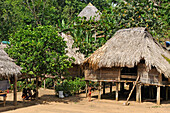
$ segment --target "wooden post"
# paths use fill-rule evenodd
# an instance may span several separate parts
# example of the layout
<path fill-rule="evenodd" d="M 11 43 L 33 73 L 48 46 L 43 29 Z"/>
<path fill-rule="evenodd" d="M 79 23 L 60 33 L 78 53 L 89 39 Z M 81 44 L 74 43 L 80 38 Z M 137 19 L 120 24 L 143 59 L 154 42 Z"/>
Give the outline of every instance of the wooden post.
<path fill-rule="evenodd" d="M 136 84 L 136 102 L 139 102 L 139 84 Z"/>
<path fill-rule="evenodd" d="M 116 101 L 118 101 L 118 95 L 119 87 L 119 83 L 116 83 Z"/>
<path fill-rule="evenodd" d="M 142 101 L 141 88 L 141 84 L 139 84 L 139 100 L 140 104 Z"/>
<path fill-rule="evenodd" d="M 99 81 L 99 85 L 98 90 L 99 94 L 98 95 L 98 100 L 102 99 L 101 98 L 101 87 L 102 83 L 103 82 Z"/>
<path fill-rule="evenodd" d="M 112 93 L 112 81 L 110 84 L 110 93 Z"/>
<path fill-rule="evenodd" d="M 160 105 L 160 86 L 157 86 L 157 104 Z M 161 84 L 162 82 L 162 74 L 160 72 L 159 78 L 159 82 L 157 83 Z"/>
<path fill-rule="evenodd" d="M 86 81 L 86 88 L 85 86 L 86 98 L 87 96 L 88 89 L 89 81 Z"/>
<path fill-rule="evenodd" d="M 118 81 L 120 82 L 121 78 L 121 67 L 119 67 L 119 68 Z M 119 90 L 121 89 L 119 89 L 121 84 L 119 83 L 118 86 L 119 84 L 118 89 Z"/>
<path fill-rule="evenodd" d="M 18 76 L 14 75 L 14 106 L 18 105 L 17 104 L 17 77 Z"/>
<path fill-rule="evenodd" d="M 44 90 L 46 86 L 45 83 L 45 77 L 44 79 Z"/>
<path fill-rule="evenodd" d="M 103 82 L 103 93 L 105 96 L 105 82 Z"/>
<path fill-rule="evenodd" d="M 160 105 L 160 86 L 157 86 L 157 104 Z"/>
<path fill-rule="evenodd" d="M 166 86 L 166 100 L 168 100 L 168 86 Z"/>

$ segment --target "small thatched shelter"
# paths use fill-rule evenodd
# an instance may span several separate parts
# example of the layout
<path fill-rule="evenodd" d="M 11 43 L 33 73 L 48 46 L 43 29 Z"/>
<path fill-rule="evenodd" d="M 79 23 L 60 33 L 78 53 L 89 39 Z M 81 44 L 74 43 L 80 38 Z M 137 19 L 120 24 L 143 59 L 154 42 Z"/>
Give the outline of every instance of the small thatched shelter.
<path fill-rule="evenodd" d="M 18 104 L 17 103 L 17 76 L 22 74 L 20 72 L 21 68 L 22 67 L 17 66 L 13 61 L 13 58 L 12 60 L 4 50 L 5 46 L 6 45 L 0 45 L 0 75 L 1 79 L 13 78 L 14 80 L 14 105 Z"/>
<path fill-rule="evenodd" d="M 79 77 L 82 76 L 82 72 L 80 66 L 81 68 L 81 65 L 84 60 L 84 55 L 76 50 L 79 50 L 79 48 L 73 48 L 72 46 L 74 42 L 73 38 L 69 35 L 67 35 L 63 33 L 59 34 L 64 38 L 64 41 L 68 42 L 66 43 L 67 47 L 66 49 L 67 53 L 66 55 L 68 55 L 70 57 L 74 57 L 75 59 L 75 60 L 72 65 L 73 67 L 68 69 L 70 76 L 74 77 L 79 76 Z"/>
<path fill-rule="evenodd" d="M 89 20 L 91 20 L 89 19 L 95 17 L 95 21 L 96 21 L 100 20 L 100 16 L 101 12 L 99 12 L 97 8 L 90 3 L 79 13 L 79 15 L 77 16 L 82 17 L 86 17 L 87 22 Z"/>
<path fill-rule="evenodd" d="M 158 105 L 160 102 L 160 86 L 169 86 L 170 84 L 170 64 L 165 58 L 165 57 L 170 58 L 170 53 L 159 44 L 151 35 L 147 30 L 146 28 L 138 27 L 139 28 L 122 29 L 116 32 L 112 38 L 106 42 L 106 44 L 101 47 L 97 50 L 89 57 L 83 63 L 85 71 L 85 79 L 88 80 L 105 81 L 111 81 L 115 82 L 119 84 L 121 82 L 133 82 L 136 80 L 138 83 L 146 85 L 153 85 L 157 86 L 157 99 Z M 140 96 L 136 96 L 137 100 L 141 95 L 141 91 L 136 91 L 139 93 L 140 92 Z M 116 98 L 118 101 L 118 94 L 116 94 Z M 137 80 L 137 79 L 139 75 L 139 80 Z M 142 89 L 138 88 L 136 89 L 140 90 Z"/>

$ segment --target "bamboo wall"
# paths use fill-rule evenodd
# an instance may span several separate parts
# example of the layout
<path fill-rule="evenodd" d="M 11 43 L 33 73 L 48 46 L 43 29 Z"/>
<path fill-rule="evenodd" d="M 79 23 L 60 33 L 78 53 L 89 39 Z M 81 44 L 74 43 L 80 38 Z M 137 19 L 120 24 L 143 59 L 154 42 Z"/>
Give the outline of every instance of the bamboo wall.
<path fill-rule="evenodd" d="M 113 68 L 103 68 L 96 70 L 95 71 L 91 69 L 87 69 L 83 72 L 86 72 L 84 73 L 85 75 L 85 80 L 117 80 L 118 78 L 119 72 L 119 68 L 115 68 L 117 67 Z"/>
<path fill-rule="evenodd" d="M 151 68 L 153 69 L 149 70 L 146 68 L 145 64 L 138 64 L 138 73 L 140 77 L 140 81 L 143 83 L 152 84 L 158 84 L 159 82 L 159 77 L 160 73 L 155 69 L 157 68 Z"/>
<path fill-rule="evenodd" d="M 81 77 L 82 76 L 81 71 L 81 69 L 79 65 L 73 65 L 73 67 L 72 68 L 68 68 L 69 76 L 76 77 Z"/>

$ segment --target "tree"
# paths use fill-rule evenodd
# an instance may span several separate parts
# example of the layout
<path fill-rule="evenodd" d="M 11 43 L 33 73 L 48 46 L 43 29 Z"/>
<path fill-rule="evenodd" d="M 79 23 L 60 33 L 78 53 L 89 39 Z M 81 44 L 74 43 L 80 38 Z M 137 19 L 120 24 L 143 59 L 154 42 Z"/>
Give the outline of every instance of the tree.
<path fill-rule="evenodd" d="M 10 37 L 10 40 L 11 44 L 7 50 L 7 52 L 12 58 L 16 59 L 16 63 L 20 66 L 22 67 L 22 72 L 34 75 L 37 77 L 42 76 L 46 74 L 62 76 L 60 75 L 66 75 L 67 73 L 67 68 L 71 67 L 72 62 L 70 61 L 73 61 L 73 58 L 70 58 L 64 54 L 66 54 L 65 47 L 66 49 L 66 42 L 62 40 L 64 39 L 62 37 L 58 36 L 58 33 L 54 27 L 50 26 L 40 26 L 36 27 L 28 26 L 24 29 L 21 29 Z"/>
<path fill-rule="evenodd" d="M 163 14 L 164 12 L 168 13 L 169 12 L 167 2 L 161 4 L 161 6 L 156 6 L 153 2 L 148 0 L 136 1 L 129 0 L 129 1 L 117 3 L 117 5 L 115 6 L 109 7 L 105 9 L 102 13 L 101 18 L 99 21 L 93 21 L 93 19 L 86 21 L 83 18 L 79 19 L 79 18 L 74 20 L 72 25 L 70 25 L 70 32 L 73 37 L 75 42 L 75 46 L 79 47 L 79 51 L 83 53 L 86 57 L 90 55 L 92 53 L 99 47 L 106 43 L 106 41 L 110 39 L 114 34 L 117 30 L 126 28 L 137 27 L 147 27 L 152 36 L 159 41 L 163 39 L 169 38 L 169 34 L 168 30 L 169 22 L 167 14 Z M 97 34 L 97 38 L 95 41 L 94 34 Z"/>

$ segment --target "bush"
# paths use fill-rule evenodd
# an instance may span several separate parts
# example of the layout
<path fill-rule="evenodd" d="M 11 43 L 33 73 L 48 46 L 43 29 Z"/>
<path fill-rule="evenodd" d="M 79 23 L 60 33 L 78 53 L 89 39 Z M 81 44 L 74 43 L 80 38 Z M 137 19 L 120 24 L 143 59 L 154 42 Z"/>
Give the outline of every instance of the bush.
<path fill-rule="evenodd" d="M 45 87 L 48 88 L 52 88 L 54 86 L 54 82 L 52 78 L 49 78 L 45 79 Z M 44 84 L 43 84 L 40 86 L 44 88 Z"/>
<path fill-rule="evenodd" d="M 17 81 L 17 90 L 18 92 L 22 91 L 23 88 L 27 88 L 34 89 L 36 88 L 36 84 L 34 84 L 34 81 L 29 82 L 31 83 L 26 84 L 26 81 Z M 9 89 L 13 90 L 13 84 L 11 84 L 11 88 Z"/>
<path fill-rule="evenodd" d="M 80 91 L 85 89 L 85 84 L 86 84 L 84 80 L 84 78 L 79 78 L 77 77 L 73 80 L 69 78 L 67 79 L 62 80 L 64 81 L 58 81 L 55 87 L 55 90 L 57 94 L 59 90 L 60 91 L 64 91 L 65 94 L 69 94 L 72 95 L 76 93 L 80 92 Z"/>

